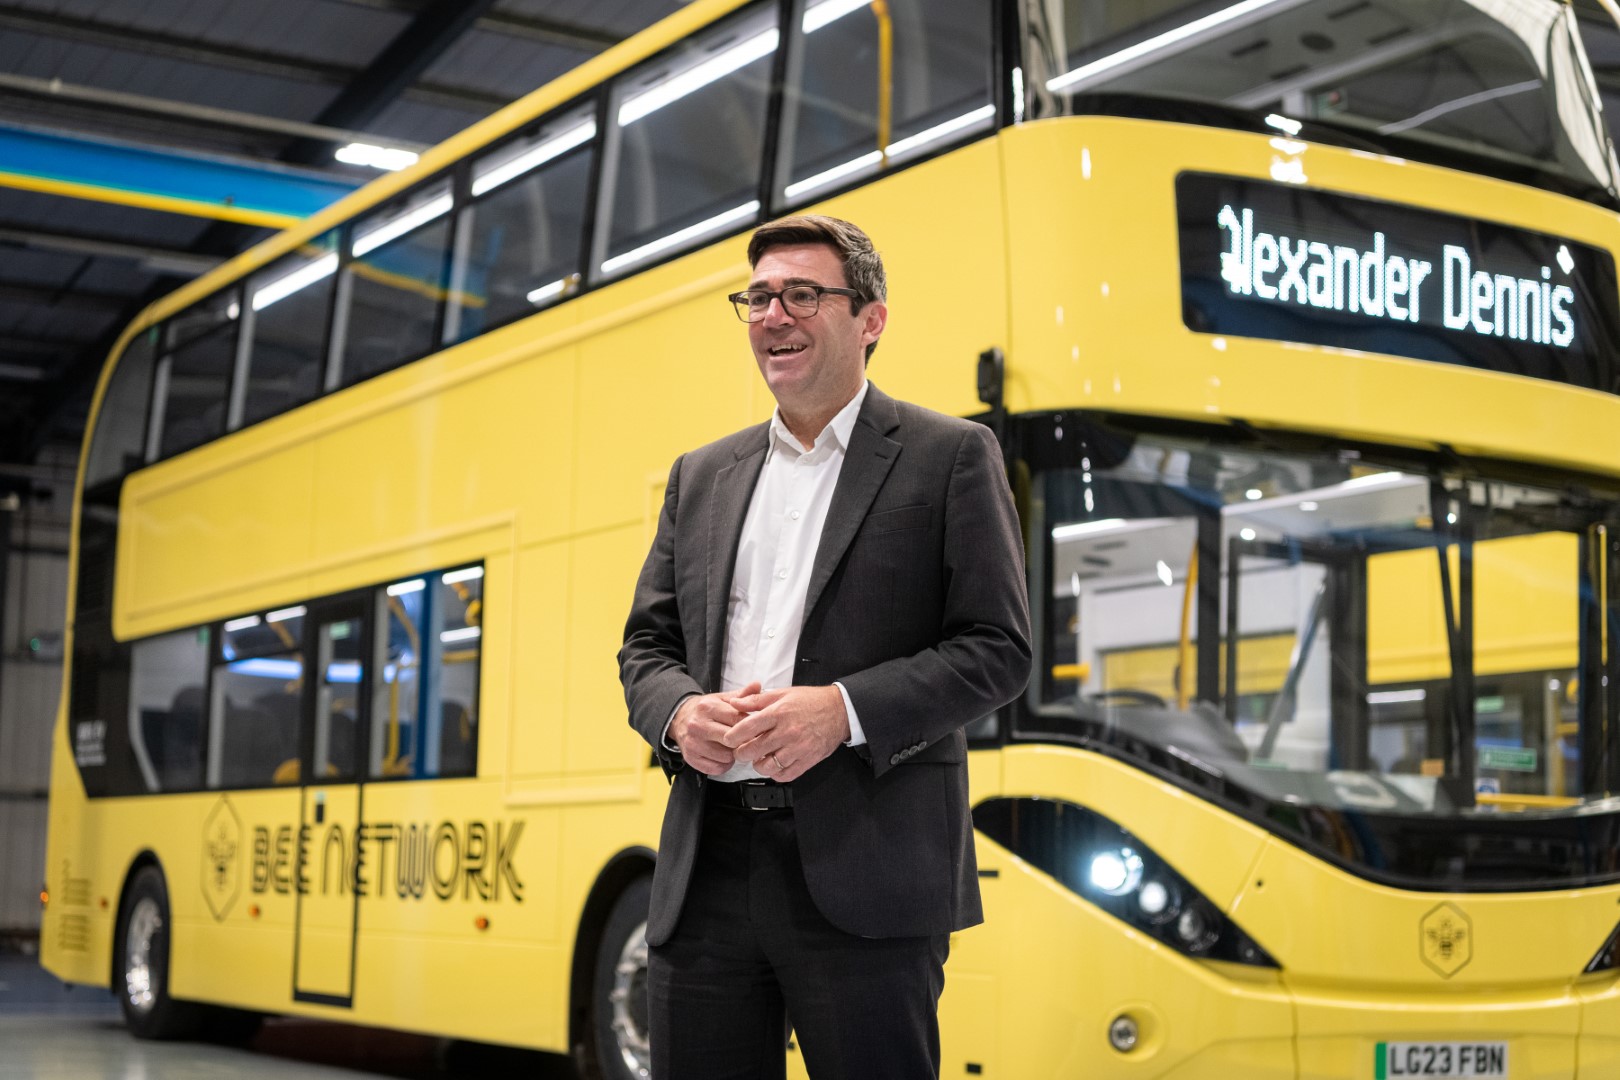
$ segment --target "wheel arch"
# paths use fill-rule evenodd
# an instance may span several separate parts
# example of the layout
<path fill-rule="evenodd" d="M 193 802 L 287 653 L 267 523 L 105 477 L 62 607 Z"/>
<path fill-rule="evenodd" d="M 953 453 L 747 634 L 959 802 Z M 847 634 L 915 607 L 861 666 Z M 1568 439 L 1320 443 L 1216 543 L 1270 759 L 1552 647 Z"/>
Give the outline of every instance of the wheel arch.
<path fill-rule="evenodd" d="M 135 877 L 146 867 L 153 867 L 163 880 L 165 895 L 168 891 L 167 875 L 160 859 L 149 847 L 138 852 L 130 861 L 119 884 L 116 903 L 113 908 L 114 922 L 111 933 L 108 966 L 108 984 L 116 993 L 120 984 L 120 948 L 126 900 Z"/>
<path fill-rule="evenodd" d="M 574 941 L 569 983 L 568 1035 L 570 1047 L 576 1051 L 590 1042 L 590 1001 L 596 945 L 607 924 L 608 917 L 619 896 L 638 878 L 651 874 L 656 864 L 656 853 L 650 848 L 639 846 L 620 851 L 611 858 L 598 875 L 587 896 Z"/>

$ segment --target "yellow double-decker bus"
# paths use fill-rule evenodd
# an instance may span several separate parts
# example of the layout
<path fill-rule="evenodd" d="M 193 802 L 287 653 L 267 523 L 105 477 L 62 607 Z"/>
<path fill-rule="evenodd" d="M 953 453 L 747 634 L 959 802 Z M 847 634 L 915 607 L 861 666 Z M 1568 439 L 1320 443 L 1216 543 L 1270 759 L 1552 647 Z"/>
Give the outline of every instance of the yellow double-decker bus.
<path fill-rule="evenodd" d="M 702 0 L 147 310 L 120 340 L 98 390 L 78 488 L 68 676 L 55 741 L 42 958 L 62 979 L 112 988 L 137 1036 L 171 1036 L 275 1012 L 571 1052 L 589 1077 L 645 1076 L 642 925 L 666 783 L 624 720 L 613 657 L 673 456 L 770 413 L 726 293 L 745 285 L 744 236 L 760 220 L 812 206 L 870 229 L 890 267 L 892 323 L 870 372 L 890 394 L 991 424 L 1002 441 L 1026 534 L 1039 672 L 1020 701 L 972 726 L 972 792 L 987 923 L 954 938 L 941 1014 L 946 1077 L 1620 1077 L 1620 387 L 1617 172 L 1573 9 L 1557 0 L 1088 0 Z"/>

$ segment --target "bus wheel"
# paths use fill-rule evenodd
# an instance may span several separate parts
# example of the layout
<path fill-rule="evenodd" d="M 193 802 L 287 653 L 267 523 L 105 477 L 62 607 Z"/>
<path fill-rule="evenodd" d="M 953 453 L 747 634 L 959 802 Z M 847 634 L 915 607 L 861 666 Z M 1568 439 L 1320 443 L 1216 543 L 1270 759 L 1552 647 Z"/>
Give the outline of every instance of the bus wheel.
<path fill-rule="evenodd" d="M 602 1080 L 645 1080 L 650 1074 L 648 1024 L 646 923 L 652 878 L 644 876 L 631 883 L 614 903 L 598 946 L 591 996 L 591 1019 L 596 1063 Z"/>
<path fill-rule="evenodd" d="M 146 866 L 136 873 L 121 908 L 115 945 L 115 990 L 128 1028 L 136 1037 L 146 1039 L 172 1039 L 194 1034 L 199 1016 L 197 1006 L 170 998 L 168 980 L 171 945 L 169 908 L 163 874 L 154 866 Z"/>

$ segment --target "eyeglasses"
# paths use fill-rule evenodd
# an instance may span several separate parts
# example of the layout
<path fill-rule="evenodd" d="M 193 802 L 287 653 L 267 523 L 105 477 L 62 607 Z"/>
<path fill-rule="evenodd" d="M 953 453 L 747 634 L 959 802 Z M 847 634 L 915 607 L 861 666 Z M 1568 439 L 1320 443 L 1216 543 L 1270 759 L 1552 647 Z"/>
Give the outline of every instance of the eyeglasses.
<path fill-rule="evenodd" d="M 861 295 L 853 289 L 815 285 L 796 285 L 778 291 L 760 290 L 746 290 L 728 295 L 740 320 L 750 323 L 758 322 L 764 319 L 773 299 L 779 299 L 785 311 L 793 317 L 806 318 L 816 315 L 823 295 L 832 294 L 858 299 Z"/>

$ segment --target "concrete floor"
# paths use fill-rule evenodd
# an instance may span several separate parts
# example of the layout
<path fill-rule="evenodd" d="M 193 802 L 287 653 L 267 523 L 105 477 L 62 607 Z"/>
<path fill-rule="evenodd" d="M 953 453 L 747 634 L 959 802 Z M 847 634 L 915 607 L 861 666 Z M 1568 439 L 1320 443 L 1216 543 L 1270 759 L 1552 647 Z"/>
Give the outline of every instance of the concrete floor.
<path fill-rule="evenodd" d="M 0 1080 L 215 1080 L 227 1076 L 244 1080 L 390 1077 L 405 1080 L 445 1080 L 456 1077 L 526 1076 L 536 1080 L 575 1080 L 575 1072 L 566 1060 L 546 1054 L 447 1041 L 430 1037 L 298 1019 L 271 1019 L 246 1048 L 196 1042 L 158 1043 L 137 1041 L 124 1029 L 118 1008 L 108 992 L 84 987 L 66 988 L 30 957 L 0 953 Z"/>

